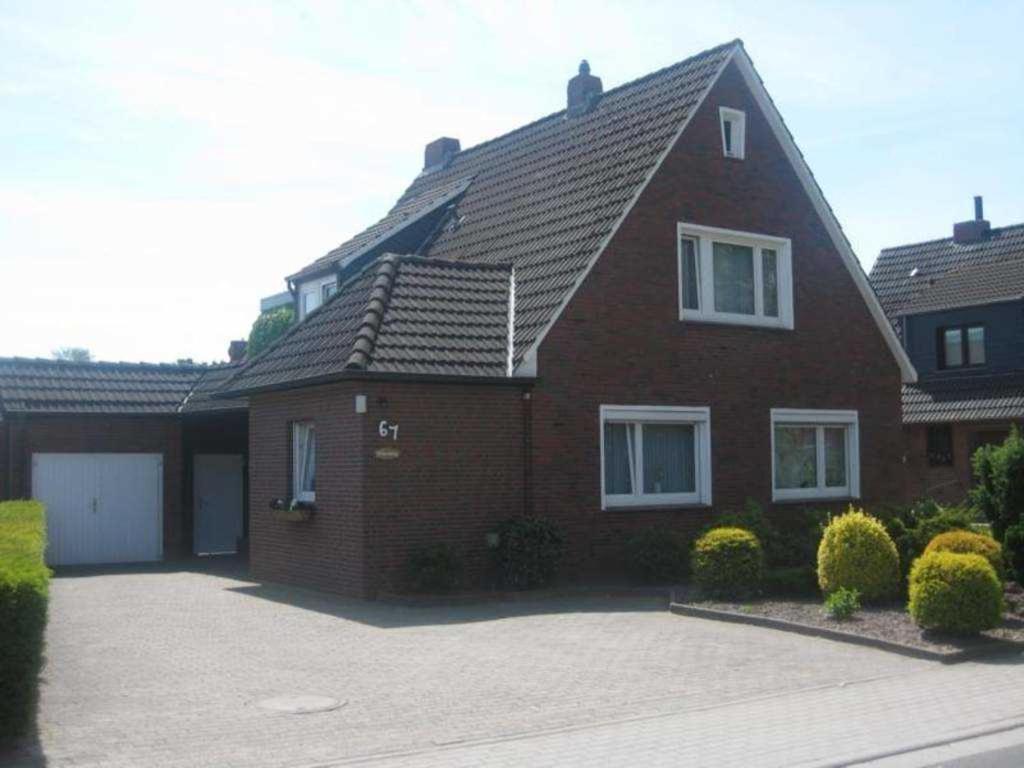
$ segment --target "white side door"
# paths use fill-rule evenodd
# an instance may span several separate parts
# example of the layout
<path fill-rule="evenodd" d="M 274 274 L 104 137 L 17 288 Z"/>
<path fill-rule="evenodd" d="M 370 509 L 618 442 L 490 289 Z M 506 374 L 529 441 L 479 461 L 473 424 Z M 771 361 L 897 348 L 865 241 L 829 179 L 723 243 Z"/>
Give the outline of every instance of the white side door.
<path fill-rule="evenodd" d="M 36 453 L 32 459 L 32 496 L 46 504 L 48 537 L 47 562 L 52 565 L 112 563 L 151 561 L 162 559 L 163 460 L 161 454 L 90 454 Z"/>
<path fill-rule="evenodd" d="M 224 554 L 236 552 L 238 539 L 243 535 L 243 456 L 234 454 L 195 454 L 193 467 L 194 503 L 193 547 L 195 554 Z"/>

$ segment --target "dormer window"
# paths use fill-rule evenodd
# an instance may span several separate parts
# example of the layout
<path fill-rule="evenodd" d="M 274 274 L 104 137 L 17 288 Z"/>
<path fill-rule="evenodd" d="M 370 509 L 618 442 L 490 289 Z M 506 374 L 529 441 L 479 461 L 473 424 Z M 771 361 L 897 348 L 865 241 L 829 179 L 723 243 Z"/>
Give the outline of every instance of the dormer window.
<path fill-rule="evenodd" d="M 745 112 L 727 107 L 719 107 L 723 151 L 724 157 L 743 160 L 745 156 Z"/>
<path fill-rule="evenodd" d="M 939 368 L 950 369 L 973 366 L 982 366 L 986 363 L 985 344 L 985 329 L 983 325 L 969 325 L 971 326 L 948 327 L 939 330 L 938 350 Z"/>
<path fill-rule="evenodd" d="M 304 283 L 300 286 L 299 295 L 300 319 L 304 318 L 326 301 L 337 291 L 337 279 L 333 276 Z"/>

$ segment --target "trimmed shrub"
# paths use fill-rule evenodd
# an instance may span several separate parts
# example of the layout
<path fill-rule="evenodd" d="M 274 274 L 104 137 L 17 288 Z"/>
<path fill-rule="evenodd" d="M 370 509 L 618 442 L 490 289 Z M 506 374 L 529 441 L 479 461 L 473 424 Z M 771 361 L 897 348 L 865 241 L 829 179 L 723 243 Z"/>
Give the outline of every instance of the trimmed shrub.
<path fill-rule="evenodd" d="M 689 564 L 689 543 L 680 533 L 661 527 L 656 526 L 644 529 L 629 539 L 626 544 L 627 567 L 632 575 L 646 583 L 662 583 L 676 581 L 687 575 Z"/>
<path fill-rule="evenodd" d="M 524 517 L 506 520 L 497 527 L 498 545 L 494 552 L 499 580 L 503 587 L 520 590 L 537 588 L 547 585 L 553 580 L 565 552 L 565 538 L 560 528 L 551 521 L 537 517 Z"/>
<path fill-rule="evenodd" d="M 990 536 L 966 531 L 951 531 L 940 534 L 932 539 L 924 550 L 924 554 L 939 551 L 944 551 L 965 554 L 977 554 L 983 556 L 992 566 L 997 575 L 1002 578 L 1004 568 L 1002 546 Z"/>
<path fill-rule="evenodd" d="M 1019 583 L 1024 583 L 1024 524 L 1019 523 L 1007 529 L 1003 541 L 1003 549 L 1006 565 L 1010 572 L 1010 576 Z"/>
<path fill-rule="evenodd" d="M 900 586 L 899 556 L 895 545 L 883 526 L 877 519 L 851 507 L 848 512 L 833 519 L 826 528 L 818 549 L 818 582 L 823 593 L 829 594 L 841 588 L 856 589 L 865 602 L 878 601 L 895 596 Z"/>
<path fill-rule="evenodd" d="M 939 534 L 955 530 L 971 530 L 976 516 L 974 511 L 958 507 L 943 507 L 930 498 L 919 501 L 908 507 L 897 507 L 882 511 L 878 516 L 896 545 L 899 554 L 902 576 L 906 577 L 912 564 L 922 553 L 930 541 Z"/>
<path fill-rule="evenodd" d="M 855 613 L 861 609 L 859 592 L 855 589 L 839 588 L 826 597 L 824 603 L 825 614 L 838 621 L 844 621 L 852 618 Z"/>
<path fill-rule="evenodd" d="M 983 513 L 991 524 L 994 538 L 1002 542 L 1007 530 L 1021 521 L 1021 515 L 1024 510 L 1024 439 L 1014 425 L 1005 441 L 1000 445 L 990 445 L 979 448 L 972 456 L 972 467 L 977 483 L 971 490 L 969 495 L 972 505 Z"/>
<path fill-rule="evenodd" d="M 38 688 L 38 673 L 41 665 L 45 626 L 47 618 L 48 589 L 50 573 L 44 564 L 45 536 L 45 518 L 43 506 L 37 502 L 0 502 L 0 743 L 25 734 L 33 720 Z"/>
<path fill-rule="evenodd" d="M 450 545 L 441 543 L 423 546 L 413 550 L 409 555 L 406 566 L 406 580 L 411 591 L 418 592 L 437 593 L 450 592 L 458 586 L 462 573 L 462 562 L 458 554 Z"/>
<path fill-rule="evenodd" d="M 769 518 L 757 502 L 748 497 L 742 511 L 724 512 L 704 532 L 721 527 L 738 527 L 752 532 L 762 545 L 766 567 L 786 569 L 804 566 L 813 567 L 818 546 L 824 526 L 828 519 L 828 512 L 793 508 Z"/>
<path fill-rule="evenodd" d="M 762 548 L 756 536 L 748 530 L 734 527 L 724 527 L 711 530 L 698 539 L 693 548 L 691 564 L 695 582 L 707 593 L 714 596 L 731 597 L 746 596 L 757 592 L 761 585 L 764 569 Z"/>
<path fill-rule="evenodd" d="M 921 627 L 958 634 L 973 634 L 995 627 L 1000 623 L 1003 607 L 1003 590 L 995 571 L 982 555 L 938 551 L 925 554 L 915 562 L 910 572 L 909 611 L 914 621 Z"/>

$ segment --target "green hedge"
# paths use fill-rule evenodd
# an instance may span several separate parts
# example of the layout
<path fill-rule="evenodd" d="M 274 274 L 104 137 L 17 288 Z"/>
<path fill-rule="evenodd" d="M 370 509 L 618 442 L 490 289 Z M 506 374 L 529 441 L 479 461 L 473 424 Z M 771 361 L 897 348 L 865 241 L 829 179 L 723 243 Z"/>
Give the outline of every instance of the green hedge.
<path fill-rule="evenodd" d="M 915 562 L 911 570 L 908 609 L 914 621 L 923 628 L 958 634 L 974 634 L 998 626 L 1001 620 L 1003 608 L 1003 590 L 996 573 L 989 562 L 981 555 L 936 551 L 924 555 Z"/>
<path fill-rule="evenodd" d="M 47 618 L 48 587 L 50 574 L 44 563 L 45 537 L 45 518 L 43 506 L 36 502 L 0 502 L 0 742 L 7 741 L 25 733 L 33 720 L 37 693 L 38 675 L 42 660 L 44 630 Z"/>
<path fill-rule="evenodd" d="M 737 598 L 745 597 L 755 594 L 760 590 L 764 569 L 762 546 L 756 536 L 749 531 L 735 527 L 715 528 L 705 534 L 694 544 L 691 563 L 695 581 L 704 592 L 714 597 Z"/>

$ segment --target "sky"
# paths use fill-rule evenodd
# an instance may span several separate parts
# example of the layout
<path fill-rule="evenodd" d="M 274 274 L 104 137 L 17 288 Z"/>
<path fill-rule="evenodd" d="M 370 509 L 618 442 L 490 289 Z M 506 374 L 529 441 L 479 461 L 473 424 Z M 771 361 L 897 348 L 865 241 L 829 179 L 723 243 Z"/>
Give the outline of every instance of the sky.
<path fill-rule="evenodd" d="M 82 346 L 104 361 L 224 360 L 229 339 L 246 337 L 262 297 L 285 289 L 284 278 L 384 215 L 421 167 L 424 144 L 442 135 L 458 137 L 465 148 L 564 107 L 565 83 L 585 57 L 607 89 L 739 36 L 867 270 L 881 247 L 948 236 L 954 222 L 972 217 L 972 195 L 984 194 L 986 217 L 996 226 L 1024 221 L 1024 85 L 1024 3 L 716 2 L 409 2 L 61 2 L 0 0 L 0 356 L 49 357 L 57 347 Z"/>

